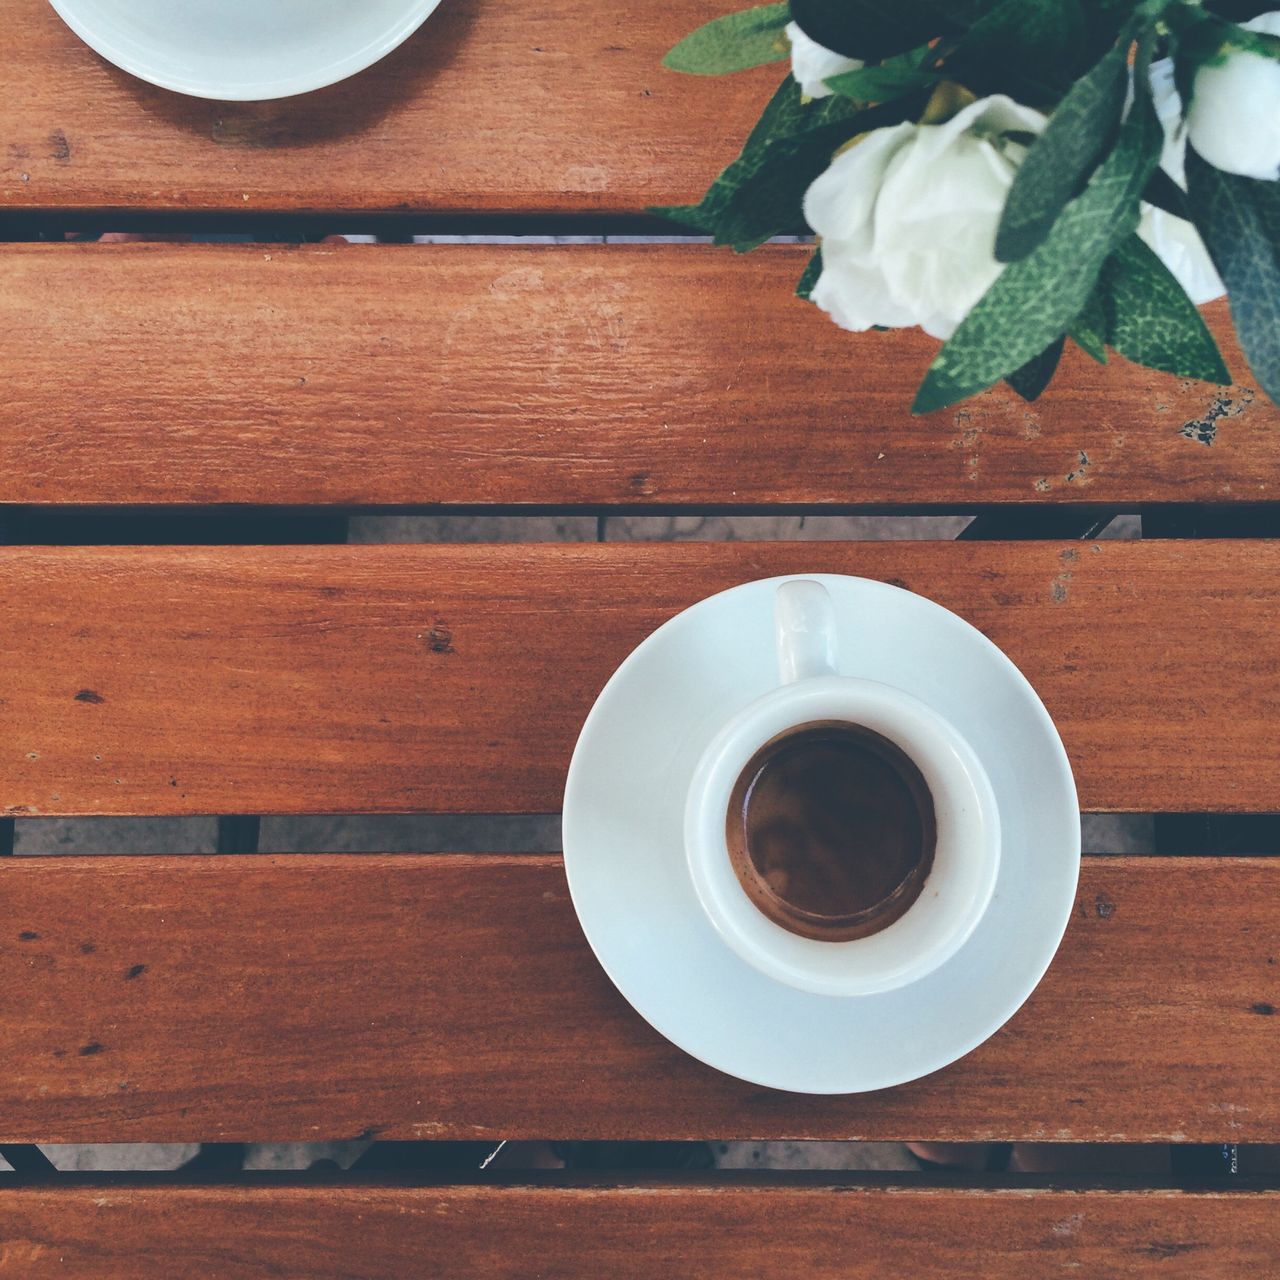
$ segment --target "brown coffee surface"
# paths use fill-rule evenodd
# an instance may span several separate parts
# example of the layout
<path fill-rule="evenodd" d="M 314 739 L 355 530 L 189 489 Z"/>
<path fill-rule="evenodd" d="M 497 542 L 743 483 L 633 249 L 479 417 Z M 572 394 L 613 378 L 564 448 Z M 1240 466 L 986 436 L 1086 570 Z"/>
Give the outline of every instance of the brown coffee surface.
<path fill-rule="evenodd" d="M 835 941 L 867 936 L 892 924 L 916 901 L 932 866 L 937 833 L 933 801 L 920 769 L 897 745 L 870 729 L 837 720 L 801 725 L 765 744 L 747 763 L 732 792 L 726 823 L 727 844 L 737 876 L 755 905 L 781 926 L 804 936 Z"/>

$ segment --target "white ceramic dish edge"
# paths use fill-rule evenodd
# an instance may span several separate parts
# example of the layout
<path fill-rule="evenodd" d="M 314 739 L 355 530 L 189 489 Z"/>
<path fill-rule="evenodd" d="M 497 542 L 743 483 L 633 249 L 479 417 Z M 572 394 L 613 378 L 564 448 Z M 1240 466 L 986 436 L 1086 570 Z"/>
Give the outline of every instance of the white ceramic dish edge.
<path fill-rule="evenodd" d="M 868 1073 L 854 1085 L 825 1086 L 809 1081 L 802 1085 L 771 1072 L 747 1069 L 718 1052 L 697 1051 L 689 1046 L 664 1013 L 663 1002 L 641 994 L 612 966 L 604 940 L 593 935 L 592 922 L 584 912 L 585 896 L 567 849 L 578 841 L 571 831 L 571 816 L 581 804 L 575 797 L 584 788 L 585 748 L 599 728 L 599 708 L 606 703 L 610 690 L 628 680 L 630 671 L 648 651 L 662 644 L 671 630 L 680 625 L 688 609 L 659 626 L 625 659 L 606 684 L 586 720 L 570 765 L 565 794 L 565 865 L 570 893 L 588 941 L 606 974 L 633 1007 L 656 1031 L 708 1066 L 749 1083 L 778 1091 L 817 1095 L 840 1095 L 869 1092 L 897 1086 L 938 1071 L 970 1053 L 1015 1015 L 1041 981 L 1057 953 L 1074 905 L 1080 862 L 1078 799 L 1068 757 L 1052 720 L 1029 681 L 991 640 L 958 617 L 973 642 L 1006 666 L 1008 679 L 1016 686 L 1051 747 L 1051 767 L 1062 790 L 1058 798 L 1070 810 L 1078 831 L 1072 843 L 1071 894 L 1065 894 L 1039 922 L 1046 942 L 1037 963 L 1022 970 L 1018 993 L 1001 1004 L 1000 1013 L 966 1036 L 953 1040 L 933 1063 L 923 1070 L 890 1068 L 875 1075 Z M 718 594 L 723 596 L 781 582 L 801 575 L 831 582 L 832 574 L 795 574 L 743 584 Z M 690 608 L 701 608 L 719 597 L 714 595 Z M 895 592 L 888 584 L 872 583 L 879 590 Z"/>
<path fill-rule="evenodd" d="M 404 18 L 381 35 L 347 57 L 308 72 L 301 72 L 276 80 L 217 85 L 207 81 L 159 72 L 121 47 L 108 34 L 83 21 L 76 11 L 75 0 L 49 0 L 52 7 L 67 26 L 86 44 L 109 62 L 137 78 L 161 88 L 191 97 L 214 101 L 268 101 L 297 96 L 330 86 L 366 70 L 396 49 L 418 30 L 439 5 L 440 0 L 422 0 L 407 6 Z"/>

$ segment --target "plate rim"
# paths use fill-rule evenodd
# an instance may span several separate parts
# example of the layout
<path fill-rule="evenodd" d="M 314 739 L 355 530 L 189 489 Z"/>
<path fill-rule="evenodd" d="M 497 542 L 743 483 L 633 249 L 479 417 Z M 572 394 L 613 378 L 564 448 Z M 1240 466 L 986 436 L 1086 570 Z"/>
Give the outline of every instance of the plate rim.
<path fill-rule="evenodd" d="M 403 18 L 357 52 L 317 70 L 272 81 L 218 85 L 212 82 L 158 74 L 112 44 L 110 37 L 95 29 L 76 13 L 76 0 L 49 0 L 50 6 L 71 31 L 91 49 L 111 64 L 140 80 L 171 92 L 207 101 L 232 102 L 263 102 L 298 96 L 337 84 L 373 66 L 409 39 L 439 6 L 442 0 L 407 0 Z"/>

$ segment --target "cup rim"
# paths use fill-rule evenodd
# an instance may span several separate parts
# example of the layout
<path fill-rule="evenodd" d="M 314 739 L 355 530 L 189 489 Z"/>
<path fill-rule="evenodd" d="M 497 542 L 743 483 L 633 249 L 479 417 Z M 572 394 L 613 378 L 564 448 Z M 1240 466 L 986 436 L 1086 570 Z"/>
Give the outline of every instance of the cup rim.
<path fill-rule="evenodd" d="M 872 679 L 834 675 L 811 677 L 774 689 L 741 709 L 720 728 L 702 754 L 691 777 L 683 818 L 686 861 L 699 904 L 718 934 L 743 960 L 779 982 L 817 994 L 840 996 L 868 995 L 893 990 L 922 978 L 945 963 L 969 938 L 991 901 L 1000 860 L 999 815 L 990 782 L 973 749 L 945 717 L 911 693 Z M 902 748 L 922 771 L 933 797 L 938 828 L 933 867 L 918 898 L 904 914 L 884 929 L 863 938 L 837 942 L 802 937 L 772 920 L 751 900 L 732 867 L 724 828 L 731 788 L 755 752 L 781 732 L 817 720 L 842 720 L 872 729 Z"/>
<path fill-rule="evenodd" d="M 758 894 L 775 905 L 780 913 L 818 928 L 840 929 L 858 926 L 908 892 L 909 877 L 905 876 L 882 900 L 857 911 L 837 915 L 810 910 L 789 902 L 761 877 L 757 887 Z M 889 741 L 882 734 L 867 730 L 865 726 L 855 724 L 848 719 L 803 722 L 783 729 L 758 747 L 738 771 L 738 783 L 744 777 L 754 761 L 772 745 L 804 731 L 839 726 L 863 732 L 873 732 L 875 737 Z M 729 800 L 735 811 L 738 786 L 736 782 Z M 932 797 L 930 793 L 930 810 L 927 823 L 928 828 L 933 828 Z M 902 752 L 909 765 L 919 771 L 913 758 Z M 932 863 L 932 848 L 928 856 L 930 867 Z M 731 861 L 740 861 L 731 852 Z M 913 904 L 918 893 L 911 898 Z M 919 782 L 925 783 L 922 774 Z"/>

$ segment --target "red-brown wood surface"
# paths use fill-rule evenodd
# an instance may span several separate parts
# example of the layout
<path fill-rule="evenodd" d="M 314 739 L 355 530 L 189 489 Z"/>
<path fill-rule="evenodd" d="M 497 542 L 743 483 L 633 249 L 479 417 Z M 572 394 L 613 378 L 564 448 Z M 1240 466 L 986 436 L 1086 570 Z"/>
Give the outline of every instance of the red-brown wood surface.
<path fill-rule="evenodd" d="M 620 660 L 656 626 L 703 596 L 745 581 L 782 573 L 837 572 L 897 581 L 961 613 L 1005 649 L 1038 689 L 1064 736 L 1085 808 L 1107 811 L 1280 810 L 1280 760 L 1273 746 L 1280 694 L 1275 621 L 1280 603 L 1280 546 L 1254 541 L 1153 543 L 951 543 L 434 545 L 250 548 L 0 549 L 0 593 L 13 604 L 0 618 L 0 810 L 10 815 L 454 811 L 557 812 L 571 749 L 591 703 Z"/>
<path fill-rule="evenodd" d="M 901 1138 L 1221 1141 L 1280 1140 L 1280 1094 L 1275 1087 L 1280 1020 L 1280 860 L 1086 858 L 1076 908 L 1062 948 L 1041 985 L 1008 1026 L 960 1062 L 913 1084 L 871 1095 L 817 1098 L 774 1092 L 734 1081 L 678 1051 L 632 1011 L 593 960 L 574 916 L 559 858 L 552 855 L 291 855 L 258 857 L 9 859 L 0 864 L 4 925 L 0 932 L 0 1141 L 297 1140 L 343 1138 Z"/>
<path fill-rule="evenodd" d="M 1051 392 L 1031 406 L 1003 387 L 958 408 L 912 419 L 908 406 L 937 345 L 919 332 L 847 334 L 791 293 L 810 250 L 783 246 L 744 258 L 703 246 L 313 246 L 304 249 L 148 245 L 136 246 L 11 246 L 0 250 L 0 370 L 7 392 L 0 410 L 0 502 L 47 504 L 571 504 L 603 507 L 909 504 L 1234 502 L 1270 499 L 1280 462 L 1280 416 L 1251 385 L 1222 389 L 1069 353 Z M 1236 375 L 1249 382 L 1223 303 L 1208 312 Z"/>
<path fill-rule="evenodd" d="M 0 204 L 23 208 L 276 211 L 359 210 L 642 212 L 647 206 L 695 199 L 738 146 L 786 69 L 778 66 L 720 81 L 681 76 L 660 67 L 661 56 L 681 36 L 727 8 L 716 0 L 634 0 L 603 8 L 578 0 L 446 0 L 421 31 L 390 58 L 351 82 L 299 99 L 263 104 L 227 104 L 192 100 L 143 84 L 103 62 L 62 25 L 45 0 L 7 0 L 0 76 Z"/>
<path fill-rule="evenodd" d="M 639 1280 L 694 1273 L 709 1280 L 776 1280 L 781 1275 L 813 1280 L 878 1280 L 887 1275 L 917 1275 L 946 1280 L 1088 1277 L 1092 1280 L 1231 1280 L 1268 1275 L 1280 1250 L 1280 1203 L 1275 1192 L 1234 1194 L 1143 1191 L 962 1190 L 934 1188 L 692 1186 L 544 1187 L 139 1188 L 104 1185 L 67 1188 L 2 1188 L 6 1231 L 0 1246 L 0 1275 L 13 1280 L 168 1280 L 175 1275 L 215 1275 L 223 1280 L 271 1275 L 321 1280 L 399 1280 L 406 1276 L 510 1278 L 545 1276 Z"/>

